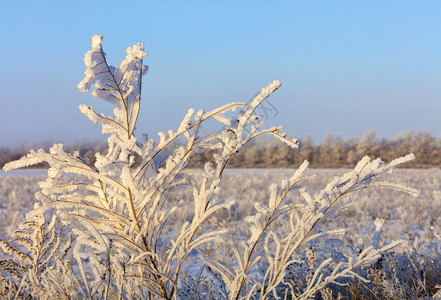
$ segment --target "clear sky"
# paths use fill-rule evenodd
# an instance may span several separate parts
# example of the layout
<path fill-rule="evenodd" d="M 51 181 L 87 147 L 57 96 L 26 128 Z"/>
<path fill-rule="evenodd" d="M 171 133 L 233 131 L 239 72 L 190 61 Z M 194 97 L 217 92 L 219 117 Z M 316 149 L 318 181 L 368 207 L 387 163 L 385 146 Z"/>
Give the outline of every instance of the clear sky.
<path fill-rule="evenodd" d="M 111 64 L 118 65 L 125 55 L 125 48 L 142 41 L 149 53 L 145 63 L 151 67 L 143 82 L 143 99 L 137 132 L 155 136 L 158 131 L 175 130 L 189 107 L 208 110 L 232 101 L 247 101 L 263 87 L 275 79 L 282 80 L 282 87 L 269 100 L 277 111 L 268 112 L 266 123 L 270 125 L 284 125 L 286 131 L 297 137 L 311 134 L 318 143 L 327 131 L 347 137 L 360 137 L 365 130 L 376 129 L 381 136 L 390 137 L 409 130 L 426 131 L 439 137 L 441 133 L 441 0 L 404 1 L 108 1 L 0 1 L 0 52 L 0 146 L 12 146 L 21 142 L 31 143 L 48 140 L 64 142 L 91 140 L 101 136 L 100 129 L 79 112 L 78 105 L 85 103 L 105 112 L 110 112 L 111 105 L 77 90 L 76 86 L 83 77 L 85 52 L 89 50 L 92 34 L 104 35 L 104 49 Z"/>

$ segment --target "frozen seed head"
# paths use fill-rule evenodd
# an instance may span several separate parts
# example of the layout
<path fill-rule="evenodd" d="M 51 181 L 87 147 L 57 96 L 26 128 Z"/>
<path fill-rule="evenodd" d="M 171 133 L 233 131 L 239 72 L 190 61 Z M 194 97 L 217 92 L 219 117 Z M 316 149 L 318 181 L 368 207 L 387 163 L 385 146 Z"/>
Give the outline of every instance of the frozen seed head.
<path fill-rule="evenodd" d="M 144 44 L 142 43 L 138 43 L 130 47 L 128 47 L 126 51 L 127 55 L 127 58 L 134 59 L 144 59 L 147 55 L 148 54 L 145 50 L 144 52 Z"/>
<path fill-rule="evenodd" d="M 384 220 L 380 218 L 376 218 L 375 223 L 376 231 L 380 231 L 382 229 L 384 222 Z"/>
<path fill-rule="evenodd" d="M 103 40 L 103 36 L 101 35 L 95 34 L 92 38 L 92 47 L 95 51 L 96 48 L 97 50 L 101 49 L 102 42 Z"/>

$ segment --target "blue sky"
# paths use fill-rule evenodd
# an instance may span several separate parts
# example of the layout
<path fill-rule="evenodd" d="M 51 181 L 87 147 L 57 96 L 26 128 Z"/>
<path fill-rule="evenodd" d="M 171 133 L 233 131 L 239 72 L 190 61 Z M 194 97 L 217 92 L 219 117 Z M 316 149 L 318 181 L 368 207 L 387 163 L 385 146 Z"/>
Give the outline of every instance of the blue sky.
<path fill-rule="evenodd" d="M 84 75 L 83 55 L 90 49 L 90 37 L 96 33 L 104 35 L 104 49 L 111 64 L 118 65 L 125 55 L 126 47 L 142 41 L 149 54 L 145 62 L 151 68 L 144 80 L 141 113 L 137 128 L 138 133 L 148 133 L 152 138 L 159 131 L 175 130 L 189 107 L 208 110 L 232 101 L 247 101 L 259 90 L 275 79 L 280 79 L 283 85 L 269 100 L 278 111 L 269 112 L 266 122 L 270 125 L 284 125 L 286 131 L 299 138 L 310 134 L 318 143 L 327 131 L 347 137 L 359 137 L 367 130 L 376 129 L 381 136 L 390 137 L 409 130 L 423 130 L 441 137 L 441 1 L 186 1 L 10 1 L 0 0 L 0 146 L 10 146 L 24 142 L 31 143 L 49 140 L 60 142 L 91 140 L 101 137 L 100 129 L 79 112 L 78 105 L 87 104 L 105 112 L 111 112 L 111 105 L 78 91 L 76 86 Z"/>

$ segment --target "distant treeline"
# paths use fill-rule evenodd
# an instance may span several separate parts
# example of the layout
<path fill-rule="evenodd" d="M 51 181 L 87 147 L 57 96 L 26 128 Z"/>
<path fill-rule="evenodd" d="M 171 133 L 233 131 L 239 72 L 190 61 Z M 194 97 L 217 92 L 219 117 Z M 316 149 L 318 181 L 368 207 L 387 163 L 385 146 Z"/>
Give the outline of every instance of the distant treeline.
<path fill-rule="evenodd" d="M 406 167 L 421 168 L 441 167 L 441 138 L 436 138 L 431 133 L 410 131 L 398 135 L 392 139 L 380 138 L 375 131 L 368 131 L 360 138 L 352 138 L 344 139 L 340 136 L 327 133 L 321 143 L 315 146 L 310 135 L 299 140 L 299 149 L 292 149 L 277 140 L 270 137 L 258 140 L 254 143 L 248 145 L 240 152 L 236 154 L 229 163 L 229 167 L 236 168 L 290 168 L 295 167 L 305 160 L 309 160 L 311 168 L 340 168 L 353 167 L 363 156 L 380 157 L 383 161 L 388 162 L 398 157 L 411 153 L 415 154 L 416 160 Z M 75 144 L 65 146 L 66 150 L 74 151 L 79 150 L 82 157 L 87 158 L 91 162 L 95 162 L 95 152 L 105 153 L 107 145 L 102 142 Z M 4 147 L 0 148 L 0 167 L 10 161 L 18 159 L 28 153 L 30 149 L 42 148 L 48 150 L 50 146 L 16 147 L 11 149 Z M 207 151 L 193 154 L 187 167 L 194 168 L 202 168 L 205 161 L 213 161 L 213 152 Z"/>
<path fill-rule="evenodd" d="M 441 167 L 441 138 L 436 138 L 431 133 L 410 131 L 398 135 L 392 139 L 380 138 L 376 131 L 368 131 L 360 138 L 352 138 L 344 139 L 340 136 L 327 133 L 320 144 L 314 145 L 311 135 L 299 140 L 299 149 L 291 149 L 283 143 L 269 137 L 249 145 L 230 161 L 229 167 L 240 168 L 289 168 L 298 166 L 305 160 L 309 160 L 311 168 L 340 168 L 353 167 L 363 157 L 367 155 L 373 158 L 380 157 L 383 161 L 388 162 L 398 157 L 411 153 L 415 154 L 416 160 L 406 166 L 413 168 L 424 168 Z M 191 162 L 191 167 L 201 167 L 204 161 L 212 160 L 212 153 L 196 153 Z"/>

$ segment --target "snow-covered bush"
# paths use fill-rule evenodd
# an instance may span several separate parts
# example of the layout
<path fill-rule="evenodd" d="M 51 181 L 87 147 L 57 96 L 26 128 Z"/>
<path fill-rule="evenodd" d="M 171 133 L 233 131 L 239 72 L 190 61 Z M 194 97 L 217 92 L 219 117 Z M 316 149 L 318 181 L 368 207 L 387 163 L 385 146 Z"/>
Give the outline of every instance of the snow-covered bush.
<path fill-rule="evenodd" d="M 230 158 L 256 137 L 266 134 L 272 135 L 293 148 L 297 148 L 297 141 L 286 137 L 281 127 L 266 128 L 256 112 L 260 104 L 282 84 L 278 81 L 271 82 L 251 103 L 231 103 L 207 112 L 190 109 L 176 131 L 160 132 L 158 143 L 151 139 L 141 144 L 134 135 L 140 108 L 142 78 L 149 69 L 142 63 L 147 54 L 141 43 L 127 49 L 127 55 L 118 68 L 109 65 L 102 48 L 102 36 L 96 35 L 92 38 L 92 50 L 87 52 L 84 59 L 86 66 L 85 77 L 77 87 L 85 93 L 94 85 L 93 95 L 115 105 L 113 117 L 98 113 L 91 106 L 81 105 L 80 110 L 92 121 L 101 125 L 103 134 L 108 134 L 108 150 L 105 155 L 97 153 L 94 165 L 78 153 L 67 153 L 61 144 L 54 145 L 49 152 L 32 151 L 24 158 L 4 165 L 5 171 L 45 162 L 49 164 L 48 179 L 40 184 L 41 191 L 36 194 L 37 202 L 9 243 L 0 239 L 0 247 L 6 256 L 0 260 L 2 296 L 87 299 L 116 298 L 169 299 L 183 298 L 230 299 L 310 298 L 331 284 L 339 284 L 341 279 L 354 277 L 366 282 L 357 272 L 359 267 L 375 263 L 382 254 L 404 242 L 400 240 L 385 244 L 380 243 L 381 221 L 376 221 L 377 232 L 368 246 L 353 253 L 338 252 L 328 245 L 324 245 L 320 261 L 315 258 L 316 246 L 323 237 L 344 234 L 344 229 L 321 230 L 320 224 L 330 218 L 337 218 L 343 207 L 339 204 L 343 196 L 364 189 L 375 187 L 395 188 L 417 196 L 418 190 L 398 184 L 374 180 L 380 175 L 391 172 L 396 166 L 414 159 L 412 153 L 386 164 L 379 159 L 363 158 L 353 170 L 333 179 L 314 195 L 310 194 L 303 185 L 313 179 L 305 175 L 308 165 L 307 160 L 286 179 L 269 187 L 270 195 L 265 204 L 254 202 L 255 211 L 241 221 L 249 230 L 247 236 L 233 236 L 222 227 L 221 215 L 235 210 L 234 201 L 225 201 L 219 196 L 222 176 Z M 214 163 L 207 162 L 202 170 L 185 169 L 192 154 L 203 149 L 214 150 Z M 218 121 L 224 129 L 215 134 L 203 136 L 200 131 L 201 124 L 211 119 Z M 301 285 L 287 279 L 289 272 L 297 267 L 306 271 Z M 174 215 L 186 213 L 182 223 L 171 221 Z M 196 272 L 188 273 L 188 263 L 198 265 Z M 192 201 L 192 211 L 184 210 L 188 201 Z M 230 251 L 228 259 L 217 253 Z M 143 161 L 134 168 L 136 156 Z"/>

